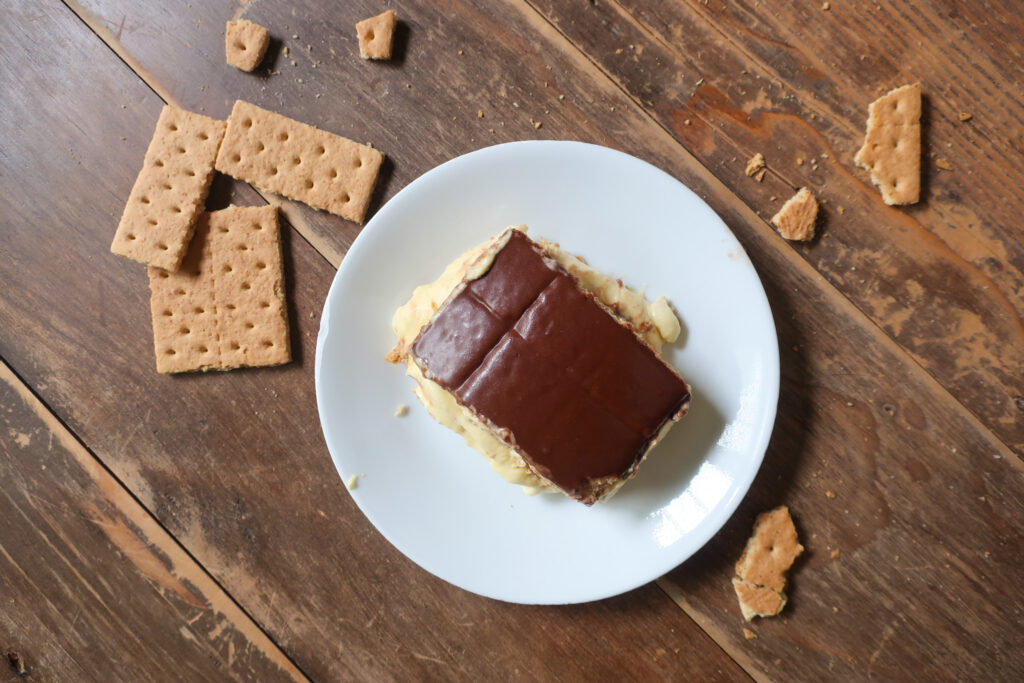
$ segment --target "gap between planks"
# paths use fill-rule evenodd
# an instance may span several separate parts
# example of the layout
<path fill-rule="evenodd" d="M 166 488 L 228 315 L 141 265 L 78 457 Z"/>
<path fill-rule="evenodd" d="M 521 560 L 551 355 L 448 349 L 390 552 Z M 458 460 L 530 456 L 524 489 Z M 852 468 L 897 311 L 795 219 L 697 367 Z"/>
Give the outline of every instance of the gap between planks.
<path fill-rule="evenodd" d="M 529 13 L 575 53 L 577 61 L 608 82 L 665 136 L 673 144 L 681 149 L 689 163 L 701 169 L 723 187 L 728 195 L 749 214 L 747 219 L 764 232 L 775 234 L 763 217 L 758 215 L 737 195 L 731 191 L 724 180 L 696 157 L 639 101 L 548 18 L 531 0 L 519 0 L 519 4 Z M 916 359 L 885 332 L 879 325 L 836 286 L 830 282 L 793 250 L 788 248 L 783 250 L 785 259 L 793 265 L 813 274 L 816 280 L 847 308 L 856 312 L 855 319 L 860 318 L 891 348 L 960 408 L 968 417 L 968 421 L 1003 448 L 1004 453 L 1017 469 L 1024 471 L 1024 460 L 978 418 L 976 414 L 949 391 Z M 100 20 L 89 13 L 75 0 L 60 0 L 72 12 L 102 41 L 158 96 L 167 103 L 176 104 L 170 93 L 124 49 L 119 40 Z M 278 206 L 293 230 L 334 267 L 338 268 L 344 255 L 317 235 L 308 225 L 289 200 L 253 188 L 266 202 Z M 642 23 L 634 21 L 643 30 Z"/>
<path fill-rule="evenodd" d="M 793 249 L 786 247 L 782 251 L 785 259 L 794 268 L 805 272 L 837 301 L 839 306 L 849 311 L 853 319 L 858 319 L 878 338 L 952 402 L 976 429 L 1001 447 L 1003 456 L 1019 471 L 1024 471 L 1024 459 L 996 434 L 967 406 L 958 399 L 943 385 L 911 354 L 884 331 L 878 323 L 867 314 L 841 290 L 822 275 Z M 612 74 L 606 71 L 529 0 L 519 0 L 535 17 L 567 44 L 594 72 L 605 79 L 666 137 L 684 153 L 687 162 L 701 169 L 725 190 L 726 194 L 747 214 L 748 222 L 764 233 L 776 236 L 776 232 L 768 223 L 731 190 L 725 180 L 694 156 L 643 104 L 623 87 Z"/>
<path fill-rule="evenodd" d="M 86 11 L 74 0 L 60 0 L 88 28 L 165 103 L 176 105 L 173 96 L 135 59 L 125 50 L 116 36 L 99 20 Z M 715 638 L 705 626 L 696 621 L 692 615 L 664 584 L 665 579 L 659 579 L 654 582 L 666 597 L 679 607 L 684 616 L 692 621 L 724 655 L 734 662 L 752 680 L 765 680 L 755 676 L 757 669 L 749 658 L 741 653 L 739 657 L 725 649 L 720 638 Z M 344 255 L 319 238 L 296 212 L 292 211 L 284 214 L 294 231 L 309 243 L 312 248 L 337 269 Z M 119 480 L 93 455 L 97 462 L 125 491 L 135 502 L 156 524 L 160 524 Z M 277 205 L 284 213 L 289 204 L 287 200 L 263 193 L 259 188 L 252 187 L 266 202 Z M 167 529 L 160 525 L 161 530 L 208 576 L 204 568 L 184 549 Z M 262 634 L 262 629 L 220 584 L 216 584 Z M 567 44 L 577 51 L 576 46 L 566 39 Z M 291 662 L 290 658 L 281 650 L 282 654 Z M 53 420 L 59 420 L 51 413 Z"/>
<path fill-rule="evenodd" d="M 144 539 L 166 556 L 175 576 L 187 578 L 208 601 L 210 610 L 222 615 L 272 662 L 295 681 L 309 682 L 309 678 L 293 660 L 234 598 L 163 525 L 138 499 L 130 489 L 111 471 L 22 379 L 4 358 L 0 357 L 0 381 L 9 385 L 74 458 L 113 506 L 139 529 Z"/>
<path fill-rule="evenodd" d="M 575 62 L 598 78 L 606 80 L 655 126 L 654 130 L 683 152 L 688 163 L 700 169 L 724 190 L 746 214 L 745 218 L 765 234 L 775 235 L 775 231 L 734 193 L 721 177 L 700 161 L 636 98 L 543 14 L 530 0 L 520 0 L 518 4 L 528 22 L 547 32 L 575 55 Z M 970 409 L 958 400 L 927 370 L 840 290 L 791 249 L 784 248 L 784 258 L 794 269 L 800 269 L 830 294 L 840 308 L 846 309 L 853 319 L 859 319 L 872 334 L 906 362 L 945 396 L 977 431 L 1002 448 L 1002 455 L 1018 469 L 1024 471 L 1024 464 L 1015 452 L 989 429 Z M 74 0 L 62 0 L 63 4 L 72 12 L 158 96 L 167 103 L 175 103 L 169 92 L 125 50 L 116 36 L 98 19 L 86 11 Z M 695 618 L 694 612 L 676 586 L 667 578 L 655 580 L 656 585 L 731 659 L 750 676 L 756 680 L 765 680 L 758 669 L 742 650 L 731 651 L 725 647 L 723 635 Z M 336 269 L 345 255 L 319 238 L 287 201 L 253 188 L 266 201 L 280 207 L 294 230 Z"/>

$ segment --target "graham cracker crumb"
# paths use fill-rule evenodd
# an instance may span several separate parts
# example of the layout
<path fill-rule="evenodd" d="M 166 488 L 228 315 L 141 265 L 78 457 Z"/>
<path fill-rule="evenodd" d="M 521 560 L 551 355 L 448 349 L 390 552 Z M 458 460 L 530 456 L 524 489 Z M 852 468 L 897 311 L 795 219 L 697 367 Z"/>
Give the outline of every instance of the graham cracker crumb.
<path fill-rule="evenodd" d="M 830 499 L 835 499 L 837 495 L 834 491 L 830 490 L 825 491 L 825 496 Z"/>
<path fill-rule="evenodd" d="M 818 211 L 818 202 L 808 188 L 801 188 L 794 197 L 790 198 L 771 219 L 771 223 L 777 227 L 780 234 L 787 240 L 807 241 L 813 238 L 815 233 L 815 223 Z"/>
<path fill-rule="evenodd" d="M 767 169 L 762 169 L 756 173 L 755 180 L 758 182 L 762 182 L 765 176 Z"/>
<path fill-rule="evenodd" d="M 226 60 L 228 64 L 247 72 L 253 71 L 264 58 L 269 42 L 269 31 L 264 27 L 245 19 L 227 22 L 225 32 L 225 42 Z"/>
<path fill-rule="evenodd" d="M 970 121 L 973 117 L 972 113 L 967 112 L 960 112 L 958 116 L 960 121 L 963 122 Z"/>
<path fill-rule="evenodd" d="M 939 157 L 941 158 L 937 158 L 935 163 L 936 167 L 942 170 L 948 171 L 952 171 L 953 167 L 949 161 L 944 158 Z"/>
<path fill-rule="evenodd" d="M 394 33 L 398 22 L 394 10 L 388 10 L 378 15 L 358 22 L 356 26 L 360 55 L 363 59 L 386 60 L 392 58 Z"/>
<path fill-rule="evenodd" d="M 744 627 L 742 630 L 744 637 L 748 640 L 757 638 L 756 633 L 748 628 Z"/>
<path fill-rule="evenodd" d="M 842 215 L 843 214 L 845 213 L 845 210 L 843 206 L 839 205 L 838 207 L 837 205 L 837 212 Z"/>
<path fill-rule="evenodd" d="M 840 555 L 840 550 L 838 549 L 833 549 L 830 554 L 830 558 L 833 559 L 838 559 Z"/>
<path fill-rule="evenodd" d="M 786 603 L 786 597 L 783 591 L 786 584 L 785 573 L 804 549 L 798 542 L 796 530 L 786 506 L 781 506 L 758 516 L 751 538 L 747 542 L 743 553 L 735 568 L 737 576 L 732 580 L 744 617 L 748 622 L 755 616 L 773 616 L 779 613 Z"/>
<path fill-rule="evenodd" d="M 822 11 L 829 11 L 831 7 L 829 2 L 823 2 L 821 6 Z"/>
<path fill-rule="evenodd" d="M 748 177 L 752 177 L 759 171 L 766 167 L 765 159 L 762 153 L 758 152 L 751 157 L 746 164 L 745 173 Z"/>
<path fill-rule="evenodd" d="M 855 163 L 870 172 L 871 180 L 880 189 L 884 203 L 891 205 L 915 204 L 920 197 L 921 118 L 921 90 L 919 82 L 893 90 L 871 103 L 864 143 L 855 156 Z"/>

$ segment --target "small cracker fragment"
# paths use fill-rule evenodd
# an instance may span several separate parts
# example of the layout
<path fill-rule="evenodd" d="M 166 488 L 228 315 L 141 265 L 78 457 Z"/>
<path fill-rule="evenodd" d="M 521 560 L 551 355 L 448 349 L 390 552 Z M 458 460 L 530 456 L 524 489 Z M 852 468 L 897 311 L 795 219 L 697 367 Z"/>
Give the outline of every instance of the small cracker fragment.
<path fill-rule="evenodd" d="M 751 157 L 746 164 L 745 173 L 748 177 L 752 177 L 759 171 L 766 167 L 765 159 L 762 153 L 758 152 Z"/>
<path fill-rule="evenodd" d="M 396 407 L 394 414 L 395 417 L 402 417 L 408 414 L 409 410 L 408 406 L 404 404 L 401 404 Z"/>
<path fill-rule="evenodd" d="M 384 156 L 380 151 L 239 100 L 235 104 L 227 123 L 227 130 L 215 163 L 216 170 L 270 191 L 330 212 L 356 222 L 363 222 Z"/>
<path fill-rule="evenodd" d="M 228 21 L 226 25 L 225 40 L 226 60 L 228 64 L 247 72 L 251 72 L 262 62 L 268 47 L 270 38 L 268 29 L 245 19 L 234 21 Z"/>
<path fill-rule="evenodd" d="M 111 245 L 112 253 L 173 272 L 178 270 L 193 234 L 197 215 L 201 212 L 213 177 L 214 162 L 225 131 L 224 122 L 167 105 L 161 112 L 141 170 L 132 189 Z"/>
<path fill-rule="evenodd" d="M 744 637 L 748 640 L 757 638 L 756 633 L 749 629 L 744 627 L 742 630 Z"/>
<path fill-rule="evenodd" d="M 161 373 L 174 373 L 198 370 L 229 370 L 237 367 L 278 365 L 291 360 L 278 216 L 276 206 L 225 209 L 200 216 L 192 242 L 178 272 L 170 273 L 158 268 L 149 268 L 151 303 L 157 370 Z"/>
<path fill-rule="evenodd" d="M 936 167 L 942 170 L 948 171 L 952 171 L 953 167 L 949 161 L 944 158 L 939 157 L 941 158 L 937 158 L 935 163 Z"/>
<path fill-rule="evenodd" d="M 920 188 L 921 126 L 921 90 L 919 82 L 895 89 L 871 103 L 864 143 L 855 156 L 855 162 L 870 172 L 872 181 L 879 189 L 886 204 L 893 205 L 913 204 L 919 200 Z"/>
<path fill-rule="evenodd" d="M 779 506 L 773 510 L 760 514 L 755 521 L 753 532 L 735 569 L 739 578 L 752 583 L 782 591 L 786 583 L 785 573 L 804 549 L 798 540 L 797 533 L 787 506 Z"/>
<path fill-rule="evenodd" d="M 966 122 L 972 119 L 973 115 L 968 112 L 960 112 L 958 117 L 961 122 Z"/>
<path fill-rule="evenodd" d="M 777 213 L 771 218 L 771 223 L 777 227 L 779 232 L 785 239 L 805 241 L 813 238 L 815 233 L 815 225 L 818 209 L 818 202 L 808 188 L 801 188 L 793 197 L 786 201 Z"/>
<path fill-rule="evenodd" d="M 396 13 L 392 10 L 388 10 L 380 14 L 360 21 L 356 26 L 360 55 L 363 59 L 386 60 L 392 57 L 394 35 L 397 24 Z"/>
<path fill-rule="evenodd" d="M 787 601 L 785 596 L 782 592 L 733 577 L 732 581 L 744 619 L 749 622 L 755 617 L 767 617 L 774 616 L 780 613 Z"/>

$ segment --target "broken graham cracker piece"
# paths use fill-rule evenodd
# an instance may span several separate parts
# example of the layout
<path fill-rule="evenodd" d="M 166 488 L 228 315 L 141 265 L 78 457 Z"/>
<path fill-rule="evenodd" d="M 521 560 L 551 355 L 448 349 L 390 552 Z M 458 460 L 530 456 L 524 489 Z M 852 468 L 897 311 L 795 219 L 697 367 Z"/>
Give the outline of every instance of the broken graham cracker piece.
<path fill-rule="evenodd" d="M 756 520 L 752 536 L 748 540 L 742 556 L 736 565 L 736 574 L 741 579 L 782 591 L 785 586 L 785 573 L 804 549 L 799 543 L 796 530 L 787 506 L 780 506 L 768 512 L 760 514 Z"/>
<path fill-rule="evenodd" d="M 386 60 L 392 58 L 394 35 L 397 24 L 396 16 L 394 10 L 388 10 L 378 15 L 358 22 L 356 26 L 360 55 L 363 59 Z"/>
<path fill-rule="evenodd" d="M 269 44 L 270 36 L 267 28 L 244 19 L 234 21 L 227 21 L 225 35 L 225 42 L 226 60 L 228 64 L 246 72 L 251 72 L 262 62 Z"/>
<path fill-rule="evenodd" d="M 765 159 L 762 153 L 758 152 L 751 157 L 746 164 L 745 173 L 748 177 L 752 177 L 760 171 L 766 168 L 766 164 Z"/>
<path fill-rule="evenodd" d="M 733 578 L 732 582 L 737 595 L 743 617 L 746 621 L 750 621 L 755 617 L 769 617 L 779 614 L 787 602 L 785 595 L 779 591 L 751 583 L 738 578 Z"/>
<path fill-rule="evenodd" d="M 157 268 L 149 268 L 151 305 L 157 368 L 159 373 L 174 373 L 198 370 L 229 370 L 237 367 L 278 365 L 291 360 L 278 215 L 275 206 L 226 209 L 200 216 L 191 245 L 179 271 L 173 274 Z"/>
<path fill-rule="evenodd" d="M 786 584 L 786 572 L 804 549 L 798 540 L 796 530 L 787 507 L 781 506 L 758 516 L 753 532 L 735 569 L 737 575 L 733 582 L 744 618 L 749 621 L 755 616 L 773 616 L 779 613 L 786 603 L 786 597 L 783 591 Z"/>
<path fill-rule="evenodd" d="M 270 191 L 330 212 L 356 222 L 362 222 L 368 207 L 384 155 L 375 149 L 238 100 L 227 122 L 227 130 L 215 163 L 216 170 Z"/>
<path fill-rule="evenodd" d="M 855 156 L 855 162 L 870 172 L 872 181 L 879 189 L 886 204 L 893 205 L 913 204 L 919 200 L 920 188 L 921 126 L 921 90 L 919 82 L 895 89 L 871 103 L 865 139 L 863 145 Z"/>
<path fill-rule="evenodd" d="M 776 226 L 780 234 L 787 240 L 807 241 L 813 238 L 815 233 L 815 225 L 818 209 L 818 202 L 808 188 L 801 188 L 793 197 L 786 201 L 777 213 L 771 218 L 771 223 Z"/>
<path fill-rule="evenodd" d="M 214 162 L 225 131 L 224 122 L 167 105 L 163 108 L 141 170 L 132 189 L 111 245 L 112 253 L 173 272 L 178 269 L 192 236 L 197 215 L 202 211 L 213 175 Z"/>

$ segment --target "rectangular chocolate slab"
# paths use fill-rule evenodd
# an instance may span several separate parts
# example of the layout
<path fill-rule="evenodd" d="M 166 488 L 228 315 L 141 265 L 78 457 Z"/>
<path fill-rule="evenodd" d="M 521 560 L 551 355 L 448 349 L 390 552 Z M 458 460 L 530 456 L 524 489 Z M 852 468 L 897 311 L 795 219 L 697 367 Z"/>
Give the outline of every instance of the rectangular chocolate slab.
<path fill-rule="evenodd" d="M 511 230 L 487 273 L 458 287 L 412 343 L 412 357 L 427 378 L 438 383 L 514 448 L 534 471 L 576 499 L 589 504 L 600 498 L 591 482 L 629 478 L 664 424 L 685 409 L 691 396 L 686 382 L 628 327 L 577 286 L 574 277 L 544 255 L 543 250 L 519 230 Z"/>

